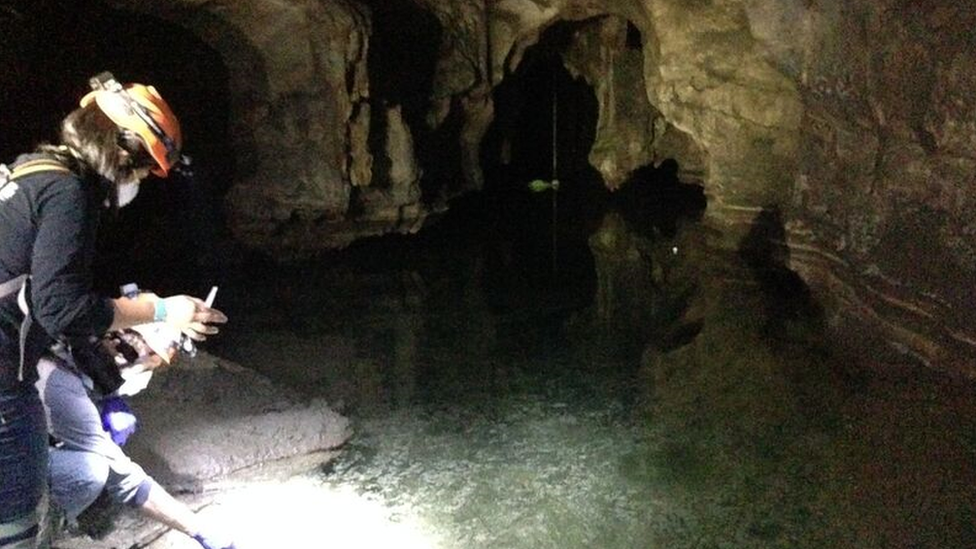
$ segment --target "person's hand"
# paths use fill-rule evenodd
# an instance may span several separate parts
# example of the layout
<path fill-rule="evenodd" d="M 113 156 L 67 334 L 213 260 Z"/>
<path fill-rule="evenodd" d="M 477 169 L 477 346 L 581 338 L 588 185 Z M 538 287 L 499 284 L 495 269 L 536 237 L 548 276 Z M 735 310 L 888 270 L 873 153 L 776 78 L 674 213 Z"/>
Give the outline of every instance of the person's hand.
<path fill-rule="evenodd" d="M 171 364 L 176 361 L 179 354 L 178 349 L 176 345 L 168 347 L 165 351 L 165 357 L 161 357 L 160 355 L 154 353 L 152 356 L 158 359 L 160 363 Z"/>
<path fill-rule="evenodd" d="M 190 536 L 199 543 L 202 549 L 236 549 L 235 543 L 228 537 L 226 533 L 217 531 L 206 531 Z"/>
<path fill-rule="evenodd" d="M 153 302 L 159 299 L 159 296 L 153 292 L 147 291 L 140 291 L 132 298 L 136 301 L 149 301 Z"/>
<path fill-rule="evenodd" d="M 111 357 L 117 366 L 122 366 L 134 362 L 139 359 L 139 352 L 121 338 L 120 334 L 116 332 L 103 337 L 99 342 L 102 352 Z"/>
<path fill-rule="evenodd" d="M 150 353 L 140 358 L 137 363 L 125 367 L 128 368 L 132 368 L 137 372 L 152 371 L 167 365 L 171 363 L 171 361 L 165 361 L 160 355 L 150 351 Z M 176 354 L 175 348 L 172 354 Z"/>
<path fill-rule="evenodd" d="M 207 306 L 203 300 L 191 296 L 179 295 L 166 298 L 161 301 L 165 311 L 165 315 L 162 321 L 177 328 L 193 340 L 200 341 L 205 340 L 207 336 L 217 334 L 220 330 L 213 324 L 221 324 L 226 322 L 227 318 L 221 311 Z"/>

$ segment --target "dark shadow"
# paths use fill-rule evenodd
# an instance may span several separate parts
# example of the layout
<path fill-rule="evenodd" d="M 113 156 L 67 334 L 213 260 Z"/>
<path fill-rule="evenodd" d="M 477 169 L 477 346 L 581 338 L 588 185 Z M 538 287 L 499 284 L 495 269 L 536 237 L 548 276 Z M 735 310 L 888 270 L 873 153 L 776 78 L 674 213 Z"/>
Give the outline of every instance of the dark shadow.
<path fill-rule="evenodd" d="M 465 185 L 462 162 L 461 137 L 465 117 L 462 108 L 453 103 L 447 117 L 437 128 L 431 131 L 425 126 L 416 145 L 418 159 L 423 170 L 421 181 L 422 201 L 426 204 L 434 204 L 441 200 L 443 196 L 454 196 L 458 194 L 458 190 Z"/>
<path fill-rule="evenodd" d="M 595 277 L 592 257 L 586 240 L 599 224 L 608 193 L 599 175 L 589 164 L 587 156 L 595 138 L 598 104 L 592 88 L 583 79 L 574 79 L 564 67 L 562 55 L 571 43 L 575 32 L 587 22 L 560 22 L 547 29 L 536 44 L 528 49 L 514 72 L 506 76 L 493 92 L 495 117 L 482 142 L 481 161 L 485 176 L 484 190 L 478 198 L 486 212 L 485 229 L 488 243 L 484 276 L 490 294 L 496 296 L 498 305 L 524 303 L 526 297 L 516 290 L 537 296 L 542 289 L 580 296 L 591 296 Z M 534 180 L 551 182 L 555 176 L 561 182 L 558 191 L 531 192 L 528 184 Z M 553 167 L 554 101 L 556 109 L 556 173 Z"/>
<path fill-rule="evenodd" d="M 685 316 L 698 292 L 699 288 L 697 284 L 690 284 L 664 293 L 652 324 L 653 328 L 645 344 L 652 345 L 661 352 L 667 352 L 689 344 L 697 337 L 704 327 L 704 319 L 685 320 Z"/>
<path fill-rule="evenodd" d="M 627 23 L 626 46 L 628 49 L 642 51 L 643 47 L 643 38 L 640 31 L 632 22 L 628 21 Z"/>
<path fill-rule="evenodd" d="M 455 128 L 442 126 L 436 130 L 429 127 L 427 119 L 443 31 L 440 22 L 435 15 L 417 3 L 407 0 L 365 0 L 371 11 L 371 31 L 367 61 L 372 112 L 369 146 L 377 164 L 373 179 L 377 186 L 388 182 L 389 165 L 385 165 L 386 121 L 385 111 L 387 107 L 400 106 L 405 124 L 409 127 L 414 141 L 415 155 L 424 173 L 421 185 L 425 199 L 431 199 L 443 185 L 443 180 L 461 176 L 460 151 Z M 441 136 L 445 132 L 453 135 L 448 138 Z"/>
<path fill-rule="evenodd" d="M 625 218 L 634 230 L 646 236 L 661 236 L 672 239 L 676 234 L 680 220 L 698 221 L 702 218 L 707 205 L 703 186 L 683 183 L 678 178 L 679 164 L 673 159 L 665 159 L 657 168 L 650 165 L 644 166 L 636 170 L 630 175 L 625 183 L 613 196 L 613 205 Z"/>
<path fill-rule="evenodd" d="M 389 122 L 386 113 L 387 103 L 384 101 L 372 100 L 370 107 L 369 135 L 367 137 L 367 146 L 372 156 L 371 177 L 370 186 L 378 188 L 385 188 L 389 186 L 392 166 L 391 160 L 386 154 L 388 131 Z M 363 208 L 359 204 L 356 196 L 359 192 L 358 187 L 353 187 L 354 194 L 351 201 L 349 215 L 354 218 Z"/>
<path fill-rule="evenodd" d="M 840 359 L 828 338 L 824 308 L 815 298 L 806 282 L 794 271 L 788 268 L 790 256 L 782 214 L 776 206 L 766 206 L 755 219 L 749 232 L 740 242 L 738 255 L 751 270 L 760 290 L 762 320 L 760 334 L 781 359 L 776 363 L 780 373 L 788 382 L 801 411 L 822 428 L 835 429 L 840 423 L 840 399 L 845 399 L 865 389 L 870 381 L 865 372 L 851 362 Z"/>
<path fill-rule="evenodd" d="M 789 251 L 781 211 L 775 207 L 766 207 L 755 219 L 750 230 L 740 243 L 738 254 L 750 268 L 762 291 L 765 317 L 764 334 L 775 342 L 787 343 L 804 341 L 810 343 L 812 339 L 819 340 L 823 329 L 823 310 L 814 298 L 808 286 L 798 274 L 787 267 L 789 259 Z"/>
<path fill-rule="evenodd" d="M 612 197 L 613 207 L 621 213 L 630 228 L 636 233 L 657 244 L 655 248 L 668 248 L 674 244 L 681 225 L 700 221 L 708 204 L 701 185 L 683 183 L 678 177 L 679 165 L 675 159 L 667 158 L 657 167 L 646 165 L 632 172 L 623 186 Z M 665 275 L 661 283 L 661 296 L 656 308 L 649 339 L 646 343 L 666 352 L 691 343 L 703 329 L 702 319 L 686 320 L 685 316 L 699 290 L 698 282 L 678 279 Z M 670 265 L 674 258 L 665 253 L 656 255 L 653 259 L 664 273 L 669 273 L 673 269 Z"/>
<path fill-rule="evenodd" d="M 441 39 L 442 29 L 439 21 L 432 13 L 419 7 L 418 3 L 405 0 L 367 0 L 366 4 L 371 8 L 372 23 L 368 57 L 370 91 L 373 101 L 402 106 L 404 118 L 412 128 L 422 126 L 428 109 Z"/>
<path fill-rule="evenodd" d="M 562 56 L 571 43 L 575 32 L 587 22 L 559 22 L 546 30 L 535 45 L 527 50 L 517 68 L 494 89 L 495 118 L 484 139 L 481 156 L 487 179 L 486 188 L 515 185 L 521 190 L 521 183 L 537 179 L 551 180 L 555 176 L 562 180 L 596 173 L 589 165 L 587 156 L 595 138 L 598 104 L 592 88 L 582 79 L 574 79 L 564 67 Z M 553 105 L 556 101 L 557 153 L 557 174 L 553 173 Z"/>

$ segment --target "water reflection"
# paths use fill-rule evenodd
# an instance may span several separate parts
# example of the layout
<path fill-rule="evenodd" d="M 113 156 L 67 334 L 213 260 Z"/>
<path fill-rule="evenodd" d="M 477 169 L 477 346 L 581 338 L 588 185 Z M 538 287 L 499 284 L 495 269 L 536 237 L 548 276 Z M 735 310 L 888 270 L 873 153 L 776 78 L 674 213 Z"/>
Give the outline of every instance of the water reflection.
<path fill-rule="evenodd" d="M 693 222 L 675 224 L 673 232 L 642 228 L 621 211 L 608 211 L 583 245 L 593 254 L 595 289 L 508 278 L 492 270 L 511 241 L 425 247 L 403 240 L 381 241 L 366 254 L 329 265 L 274 272 L 263 283 L 278 289 L 267 302 L 250 295 L 247 310 L 231 311 L 235 329 L 227 330 L 214 350 L 309 394 L 327 396 L 355 420 L 358 434 L 330 474 L 319 480 L 331 489 L 351 490 L 389 510 L 390 515 L 431 530 L 438 547 L 614 548 L 663 547 L 968 547 L 973 538 L 976 432 L 970 384 L 918 376 L 917 370 L 890 368 L 868 374 L 834 356 L 822 335 L 826 320 L 802 284 L 785 266 L 778 214 L 766 211 L 737 253 L 709 248 L 707 230 Z"/>

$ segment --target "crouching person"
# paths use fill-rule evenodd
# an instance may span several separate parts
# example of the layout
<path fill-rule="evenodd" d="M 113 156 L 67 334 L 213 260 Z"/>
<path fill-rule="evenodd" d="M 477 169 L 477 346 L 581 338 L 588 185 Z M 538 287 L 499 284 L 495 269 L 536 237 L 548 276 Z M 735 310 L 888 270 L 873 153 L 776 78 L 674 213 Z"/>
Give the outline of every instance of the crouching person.
<path fill-rule="evenodd" d="M 93 343 L 107 332 L 158 320 L 194 337 L 215 334 L 218 330 L 209 324 L 227 321 L 223 314 L 206 306 L 202 300 L 181 296 L 141 301 L 112 300 L 95 293 L 92 282 L 99 222 L 102 213 L 128 205 L 149 173 L 164 177 L 185 162 L 181 152 L 182 136 L 179 121 L 153 86 L 120 83 L 105 72 L 92 79 L 93 89 L 61 123 L 60 145 L 42 145 L 7 166 L 0 165 L 0 549 L 32 549 L 37 545 L 38 517 L 46 512 L 43 494 L 49 468 L 44 412 L 34 385 L 38 358 L 57 340 L 69 346 L 75 363 L 94 377 L 97 384 L 112 387 L 112 362 L 105 369 Z"/>
<path fill-rule="evenodd" d="M 234 549 L 234 544 L 227 535 L 207 525 L 188 507 L 174 498 L 126 455 L 121 446 L 134 431 L 135 419 L 120 397 L 113 395 L 105 397 L 98 394 L 89 378 L 75 367 L 70 358 L 56 353 L 44 357 L 38 364 L 39 379 L 36 384 L 48 421 L 48 429 L 55 443 L 50 449 L 49 457 L 51 505 L 54 513 L 62 515 L 69 525 L 76 524 L 79 517 L 88 510 L 100 513 L 114 513 L 126 506 L 136 509 L 148 517 L 190 536 L 205 549 Z M 152 352 L 136 332 L 129 330 L 110 339 L 112 345 L 125 346 L 128 352 L 113 349 L 127 382 L 144 386 L 139 377 L 148 375 L 164 362 L 160 356 Z M 170 350 L 166 362 L 176 354 L 175 350 Z"/>

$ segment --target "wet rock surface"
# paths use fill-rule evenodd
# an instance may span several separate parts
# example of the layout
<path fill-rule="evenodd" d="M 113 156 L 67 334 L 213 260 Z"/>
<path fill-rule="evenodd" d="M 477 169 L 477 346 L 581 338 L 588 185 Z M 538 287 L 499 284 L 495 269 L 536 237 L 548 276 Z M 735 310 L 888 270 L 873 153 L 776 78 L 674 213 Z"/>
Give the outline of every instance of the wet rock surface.
<path fill-rule="evenodd" d="M 325 453 L 339 447 L 351 436 L 349 421 L 334 411 L 322 399 L 304 403 L 294 394 L 253 371 L 202 352 L 185 367 L 177 366 L 155 375 L 151 387 L 131 400 L 131 405 L 141 420 L 142 429 L 125 449 L 134 460 L 152 469 L 154 478 L 166 486 L 180 491 L 203 492 L 210 483 L 224 481 L 231 476 L 242 478 L 272 475 L 276 469 L 287 474 L 287 460 L 304 461 L 308 454 Z"/>
<path fill-rule="evenodd" d="M 148 389 L 128 400 L 139 420 L 139 429 L 125 447 L 126 453 L 170 492 L 196 509 L 205 509 L 243 487 L 271 483 L 278 484 L 327 466 L 336 456 L 340 447 L 352 436 L 349 420 L 333 410 L 322 400 L 306 400 L 258 373 L 201 351 L 196 357 L 155 373 Z M 154 548 L 185 547 L 186 537 L 174 532 L 163 541 L 151 541 L 167 532 L 163 526 L 139 517 L 129 509 L 114 518 L 114 528 L 97 540 L 67 532 L 54 544 L 63 548 L 98 548 L 130 546 L 135 540 Z M 110 524 L 102 520 L 100 528 Z"/>
<path fill-rule="evenodd" d="M 842 333 L 855 326 L 868 327 L 887 349 L 905 354 L 931 367 L 972 377 L 976 348 L 971 307 L 976 264 L 973 260 L 972 193 L 972 181 L 976 166 L 973 156 L 973 78 L 962 76 L 958 68 L 973 60 L 973 46 L 968 28 L 976 21 L 976 11 L 942 1 L 923 11 L 902 2 L 879 2 L 857 9 L 819 1 L 811 13 L 810 49 L 801 88 L 805 107 L 800 152 L 800 172 L 795 185 L 793 204 L 785 218 L 793 265 L 830 305 Z"/>

